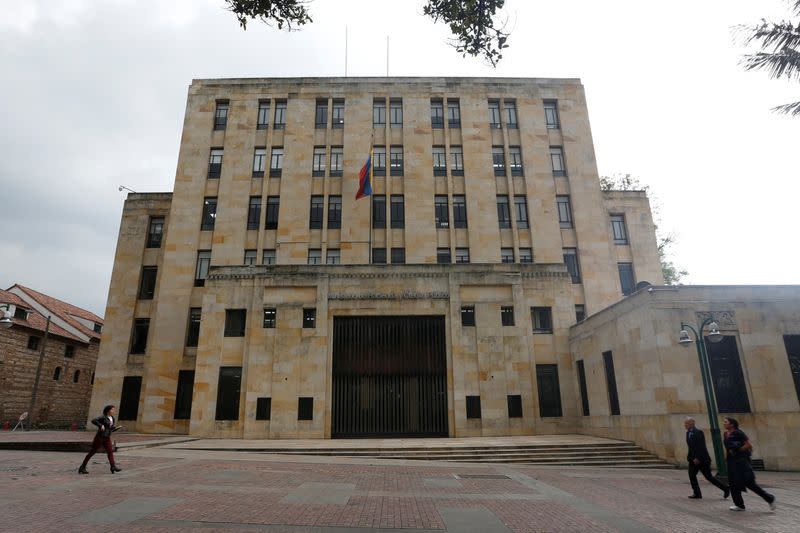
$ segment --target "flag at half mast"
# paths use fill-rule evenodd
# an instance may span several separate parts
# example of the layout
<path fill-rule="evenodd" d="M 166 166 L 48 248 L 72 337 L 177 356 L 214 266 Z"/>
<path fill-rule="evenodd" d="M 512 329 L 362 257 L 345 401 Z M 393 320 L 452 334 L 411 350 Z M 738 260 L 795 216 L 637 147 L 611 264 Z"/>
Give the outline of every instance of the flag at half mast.
<path fill-rule="evenodd" d="M 367 159 L 359 174 L 359 186 L 355 198 L 357 200 L 361 198 L 372 194 L 372 166 L 371 162 L 372 154 L 372 148 Z"/>

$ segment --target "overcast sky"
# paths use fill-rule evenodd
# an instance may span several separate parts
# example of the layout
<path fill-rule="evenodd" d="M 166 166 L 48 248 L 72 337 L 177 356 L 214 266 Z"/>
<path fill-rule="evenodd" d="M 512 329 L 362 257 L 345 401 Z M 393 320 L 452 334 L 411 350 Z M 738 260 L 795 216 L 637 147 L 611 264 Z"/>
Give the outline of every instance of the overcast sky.
<path fill-rule="evenodd" d="M 286 33 L 254 22 L 243 32 L 220 0 L 0 0 L 0 115 L 3 123 L 0 132 L 0 288 L 20 283 L 104 315 L 124 195 L 116 189 L 122 184 L 136 191 L 172 191 L 188 85 L 195 78 L 344 75 L 344 26 L 349 26 L 349 76 L 378 76 L 386 74 L 386 36 L 390 36 L 390 76 L 579 77 L 585 86 L 600 175 L 628 172 L 650 186 L 659 206 L 662 231 L 675 233 L 674 261 L 691 272 L 684 282 L 696 284 L 800 284 L 798 221 L 800 120 L 770 112 L 772 106 L 800 99 L 800 84 L 769 80 L 764 73 L 744 73 L 738 63 L 744 48 L 733 40 L 731 26 L 767 17 L 788 18 L 788 9 L 782 0 L 679 0 L 665 4 L 632 0 L 508 0 L 505 10 L 512 33 L 504 59 L 495 70 L 478 59 L 462 58 L 446 44 L 448 29 L 420 15 L 424 0 L 315 0 L 311 6 L 314 23 L 300 32 Z"/>

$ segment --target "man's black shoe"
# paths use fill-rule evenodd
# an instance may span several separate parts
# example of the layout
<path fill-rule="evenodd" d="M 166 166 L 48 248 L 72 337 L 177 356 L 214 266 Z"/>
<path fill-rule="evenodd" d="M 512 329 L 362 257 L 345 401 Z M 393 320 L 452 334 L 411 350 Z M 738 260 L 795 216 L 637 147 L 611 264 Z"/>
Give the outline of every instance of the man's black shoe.
<path fill-rule="evenodd" d="M 115 466 L 111 466 L 111 472 L 112 474 L 117 472 L 121 472 L 122 470 L 119 468 Z"/>
<path fill-rule="evenodd" d="M 724 489 L 723 499 L 727 499 L 728 498 L 730 494 L 730 490 L 728 489 Z"/>
<path fill-rule="evenodd" d="M 694 494 L 687 497 L 690 499 L 702 499 L 702 496 L 700 495 Z"/>
<path fill-rule="evenodd" d="M 87 474 L 89 473 L 86 469 L 85 467 L 80 467 L 78 471 L 79 474 Z"/>

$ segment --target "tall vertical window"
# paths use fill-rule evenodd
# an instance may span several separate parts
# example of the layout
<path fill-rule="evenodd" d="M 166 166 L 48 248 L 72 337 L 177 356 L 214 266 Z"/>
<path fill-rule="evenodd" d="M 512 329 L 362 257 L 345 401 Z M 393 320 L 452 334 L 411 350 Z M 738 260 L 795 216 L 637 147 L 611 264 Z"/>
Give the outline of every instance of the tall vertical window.
<path fill-rule="evenodd" d="M 303 308 L 303 328 L 309 329 L 316 327 L 316 308 Z"/>
<path fill-rule="evenodd" d="M 273 147 L 271 156 L 270 165 L 270 177 L 281 177 L 282 172 L 284 153 L 283 147 Z"/>
<path fill-rule="evenodd" d="M 585 320 L 586 318 L 586 309 L 584 304 L 576 304 L 575 306 L 575 310 L 576 322 L 579 323 Z"/>
<path fill-rule="evenodd" d="M 431 99 L 431 127 L 434 129 L 442 129 L 444 126 L 444 112 L 443 101 L 440 99 Z"/>
<path fill-rule="evenodd" d="M 339 146 L 331 146 L 330 165 L 330 177 L 341 177 L 343 174 L 343 147 Z"/>
<path fill-rule="evenodd" d="M 602 353 L 606 378 L 610 412 L 611 415 L 620 415 L 619 397 L 618 396 L 613 359 L 613 355 L 611 351 L 607 351 Z"/>
<path fill-rule="evenodd" d="M 500 104 L 498 100 L 489 100 L 488 104 L 489 118 L 489 123 L 491 128 L 497 129 L 501 128 L 500 107 Z"/>
<path fill-rule="evenodd" d="M 262 198 L 260 196 L 256 197 L 250 197 L 249 201 L 247 223 L 247 230 L 258 230 L 260 221 L 261 205 Z"/>
<path fill-rule="evenodd" d="M 54 371 L 53 377 L 53 381 L 54 380 L 58 381 L 60 379 L 61 371 L 61 367 L 56 367 Z"/>
<path fill-rule="evenodd" d="M 633 268 L 633 264 L 628 262 L 624 263 L 618 263 L 618 269 L 622 292 L 625 296 L 631 294 L 635 291 L 635 278 Z"/>
<path fill-rule="evenodd" d="M 270 109 L 270 104 L 269 100 L 260 100 L 258 105 L 257 124 L 257 129 L 266 129 L 268 128 Z"/>
<path fill-rule="evenodd" d="M 531 248 L 519 248 L 519 259 L 520 263 L 533 263 L 533 253 Z"/>
<path fill-rule="evenodd" d="M 798 401 L 800 401 L 800 335 L 784 335 L 783 338 L 787 354 L 789 365 L 789 367 L 793 377 Z"/>
<path fill-rule="evenodd" d="M 204 286 L 210 265 L 211 255 L 211 250 L 199 250 L 197 256 L 196 270 L 194 286 L 200 287 Z"/>
<path fill-rule="evenodd" d="M 492 161 L 494 173 L 495 176 L 505 176 L 505 159 L 504 150 L 502 146 L 492 146 Z"/>
<path fill-rule="evenodd" d="M 267 200 L 267 207 L 265 229 L 277 229 L 278 225 L 279 210 L 280 198 L 277 196 L 269 196 Z"/>
<path fill-rule="evenodd" d="M 474 306 L 461 306 L 461 325 L 464 327 L 473 327 L 476 325 L 475 314 L 475 310 Z"/>
<path fill-rule="evenodd" d="M 464 176 L 464 170 L 463 151 L 461 146 L 450 146 L 451 160 L 451 172 L 453 176 Z"/>
<path fill-rule="evenodd" d="M 406 261 L 405 256 L 405 248 L 391 248 L 391 264 L 405 264 Z"/>
<path fill-rule="evenodd" d="M 441 248 L 437 248 L 437 264 L 450 264 L 452 261 L 451 256 L 451 252 L 450 248 L 439 247 Z"/>
<path fill-rule="evenodd" d="M 253 249 L 247 249 L 244 253 L 244 265 L 249 266 L 255 266 L 257 263 L 257 250 Z"/>
<path fill-rule="evenodd" d="M 212 148 L 210 152 L 208 175 L 208 179 L 216 179 L 220 178 L 223 159 L 223 152 L 224 152 L 222 148 Z"/>
<path fill-rule="evenodd" d="M 446 157 L 445 148 L 442 146 L 434 146 L 432 150 L 433 164 L 433 172 L 434 176 L 446 176 Z"/>
<path fill-rule="evenodd" d="M 448 196 L 444 195 L 436 195 L 434 199 L 435 213 L 435 224 L 436 228 L 449 228 Z"/>
<path fill-rule="evenodd" d="M 149 318 L 136 318 L 134 322 L 130 347 L 130 354 L 143 354 L 146 352 L 149 327 Z"/>
<path fill-rule="evenodd" d="M 705 344 L 708 355 L 710 370 L 719 413 L 746 413 L 751 411 L 735 335 L 725 335 L 720 342 L 711 342 L 706 339 Z"/>
<path fill-rule="evenodd" d="M 163 236 L 163 229 L 165 220 L 164 217 L 151 217 L 149 224 L 147 241 L 146 248 L 160 248 Z"/>
<path fill-rule="evenodd" d="M 403 146 L 390 146 L 390 176 L 403 176 Z"/>
<path fill-rule="evenodd" d="M 245 337 L 246 319 L 246 309 L 225 309 L 225 316 L 224 337 Z"/>
<path fill-rule="evenodd" d="M 372 161 L 372 170 L 373 176 L 386 176 L 386 150 L 385 146 L 373 146 Z"/>
<path fill-rule="evenodd" d="M 402 128 L 403 122 L 403 108 L 401 99 L 390 99 L 390 128 Z"/>
<path fill-rule="evenodd" d="M 138 416 L 138 410 L 141 390 L 142 376 L 124 376 L 123 380 L 120 403 L 119 402 L 118 416 L 119 420 L 136 420 Z"/>
<path fill-rule="evenodd" d="M 536 364 L 537 384 L 541 417 L 562 417 L 562 410 L 557 365 L 553 364 Z"/>
<path fill-rule="evenodd" d="M 372 213 L 372 228 L 386 228 L 386 199 L 385 195 L 372 195 L 373 208 Z"/>
<path fill-rule="evenodd" d="M 453 223 L 455 228 L 467 228 L 467 210 L 466 199 L 464 195 L 453 195 Z"/>
<path fill-rule="evenodd" d="M 284 100 L 276 100 L 275 107 L 275 112 L 273 124 L 273 129 L 284 129 L 285 127 L 286 120 L 287 102 Z"/>
<path fill-rule="evenodd" d="M 563 248 L 563 258 L 572 279 L 572 283 L 581 283 L 581 274 L 577 248 Z"/>
<path fill-rule="evenodd" d="M 201 222 L 201 230 L 214 230 L 215 222 L 217 211 L 217 197 L 206 197 L 204 200 Z"/>
<path fill-rule="evenodd" d="M 466 401 L 466 419 L 481 419 L 481 403 L 479 395 L 469 395 L 465 397 Z"/>
<path fill-rule="evenodd" d="M 328 197 L 328 229 L 337 229 L 341 228 L 342 210 L 342 198 L 338 195 L 332 195 Z"/>
<path fill-rule="evenodd" d="M 499 226 L 502 229 L 511 228 L 511 219 L 509 207 L 509 201 L 507 195 L 497 195 L 496 197 Z"/>
<path fill-rule="evenodd" d="M 225 130 L 226 128 L 229 108 L 229 101 L 217 101 L 216 106 L 214 121 L 214 130 Z"/>
<path fill-rule="evenodd" d="M 501 263 L 514 263 L 514 252 L 513 248 L 507 247 L 503 247 L 501 250 Z"/>
<path fill-rule="evenodd" d="M 264 176 L 266 164 L 266 147 L 256 147 L 254 150 L 253 162 L 252 175 L 253 178 L 262 177 Z"/>
<path fill-rule="evenodd" d="M 276 265 L 276 250 L 272 249 L 264 249 L 262 257 L 262 265 Z"/>
<path fill-rule="evenodd" d="M 191 308 L 189 312 L 189 317 L 187 330 L 186 347 L 198 347 L 201 319 L 201 308 Z"/>
<path fill-rule="evenodd" d="M 323 225 L 324 203 L 324 197 L 321 195 L 311 195 L 310 208 L 309 229 L 321 229 Z"/>
<path fill-rule="evenodd" d="M 510 146 L 509 151 L 510 167 L 512 176 L 523 176 L 523 164 L 521 152 L 521 148 L 518 146 Z"/>
<path fill-rule="evenodd" d="M 516 105 L 515 101 L 506 100 L 504 103 L 506 118 L 506 122 L 507 128 L 514 129 L 518 128 Z"/>
<path fill-rule="evenodd" d="M 553 176 L 566 176 L 566 170 L 564 158 L 563 151 L 562 147 L 558 146 L 551 146 L 549 150 L 550 151 L 551 167 L 552 165 Z"/>
<path fill-rule="evenodd" d="M 404 197 L 403 195 L 391 195 L 390 200 L 390 226 L 394 229 L 401 229 L 405 227 Z"/>
<path fill-rule="evenodd" d="M 322 256 L 321 249 L 308 249 L 307 265 L 318 265 L 322 264 Z"/>
<path fill-rule="evenodd" d="M 501 324 L 504 326 L 515 326 L 514 314 L 514 310 L 513 306 L 501 306 Z"/>
<path fill-rule="evenodd" d="M 230 421 L 239 419 L 239 410 L 241 391 L 241 381 L 242 371 L 241 367 L 220 367 L 219 372 L 216 407 L 215 420 L 226 420 Z"/>
<path fill-rule="evenodd" d="M 341 263 L 341 253 L 340 249 L 328 248 L 326 252 L 326 264 L 331 265 L 336 265 Z"/>
<path fill-rule="evenodd" d="M 156 284 L 157 272 L 157 266 L 146 266 L 142 267 L 138 298 L 144 300 L 149 300 L 153 298 Z"/>
<path fill-rule="evenodd" d="M 178 382 L 176 391 L 174 415 L 174 419 L 179 420 L 188 420 L 191 416 L 191 409 L 195 370 L 180 370 L 178 376 Z"/>
<path fill-rule="evenodd" d="M 448 127 L 452 129 L 456 129 L 461 127 L 460 116 L 460 109 L 459 100 L 455 99 L 447 99 L 447 107 Z"/>
<path fill-rule="evenodd" d="M 316 101 L 315 120 L 315 128 L 320 129 L 325 129 L 327 126 L 327 119 L 328 105 L 327 100 L 321 99 Z"/>
<path fill-rule="evenodd" d="M 531 307 L 531 314 L 533 333 L 542 334 L 549 334 L 553 332 L 552 316 L 551 307 Z"/>
<path fill-rule="evenodd" d="M 387 261 L 386 256 L 386 248 L 372 248 L 372 264 L 386 264 Z"/>
<path fill-rule="evenodd" d="M 557 100 L 544 100 L 544 106 L 546 125 L 547 129 L 557 129 L 560 127 L 558 111 L 557 106 Z"/>
<path fill-rule="evenodd" d="M 577 365 L 579 384 L 580 395 L 581 399 L 582 411 L 582 416 L 590 416 L 587 385 L 585 373 L 584 362 L 583 360 L 578 360 Z"/>
<path fill-rule="evenodd" d="M 312 167 L 312 176 L 319 177 L 323 177 L 325 174 L 325 168 L 326 150 L 324 146 L 318 146 L 314 148 L 313 152 Z"/>
<path fill-rule="evenodd" d="M 573 228 L 573 222 L 571 210 L 570 197 L 567 195 L 558 195 L 556 198 L 559 224 L 561 228 Z"/>
<path fill-rule="evenodd" d="M 385 127 L 386 121 L 386 103 L 384 99 L 377 99 L 373 101 L 373 127 Z"/>
<path fill-rule="evenodd" d="M 615 214 L 610 216 L 613 239 L 615 244 L 623 245 L 628 244 L 628 239 L 627 235 L 624 215 L 620 214 Z"/>
<path fill-rule="evenodd" d="M 469 248 L 456 248 L 455 253 L 455 262 L 461 264 L 466 264 L 470 263 L 470 257 Z"/>
<path fill-rule="evenodd" d="M 263 328 L 272 329 L 276 328 L 276 317 L 277 313 L 276 308 L 272 307 L 265 307 L 263 310 L 263 320 L 262 324 Z"/>
<path fill-rule="evenodd" d="M 334 99 L 332 106 L 332 128 L 336 129 L 340 129 L 344 127 L 344 116 L 345 104 L 344 100 L 338 99 Z"/>
<path fill-rule="evenodd" d="M 256 407 L 256 413 L 255 420 L 271 420 L 271 397 L 258 397 Z"/>
<path fill-rule="evenodd" d="M 529 227 L 528 216 L 527 201 L 525 195 L 515 195 L 514 198 L 515 211 L 516 215 L 517 228 L 521 229 L 525 229 Z"/>
<path fill-rule="evenodd" d="M 297 421 L 308 420 L 313 420 L 313 397 L 298 397 L 298 414 Z"/>

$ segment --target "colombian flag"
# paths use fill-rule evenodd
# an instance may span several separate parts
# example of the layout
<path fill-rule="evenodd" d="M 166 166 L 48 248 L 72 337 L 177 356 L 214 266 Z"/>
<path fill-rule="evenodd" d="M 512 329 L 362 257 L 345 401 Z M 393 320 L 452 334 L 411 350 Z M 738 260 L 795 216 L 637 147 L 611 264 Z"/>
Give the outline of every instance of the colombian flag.
<path fill-rule="evenodd" d="M 372 180 L 371 156 L 371 152 L 366 161 L 359 174 L 359 187 L 357 191 L 355 199 L 357 200 L 363 197 L 372 195 L 371 178 Z"/>

